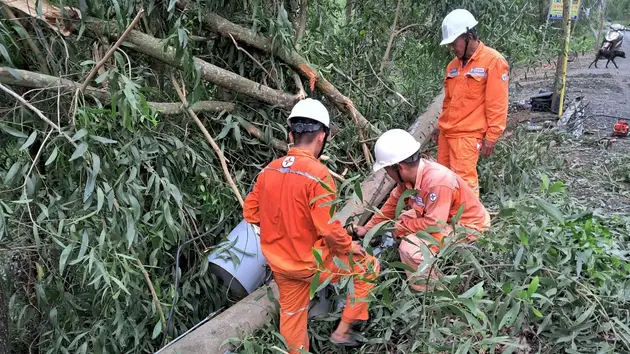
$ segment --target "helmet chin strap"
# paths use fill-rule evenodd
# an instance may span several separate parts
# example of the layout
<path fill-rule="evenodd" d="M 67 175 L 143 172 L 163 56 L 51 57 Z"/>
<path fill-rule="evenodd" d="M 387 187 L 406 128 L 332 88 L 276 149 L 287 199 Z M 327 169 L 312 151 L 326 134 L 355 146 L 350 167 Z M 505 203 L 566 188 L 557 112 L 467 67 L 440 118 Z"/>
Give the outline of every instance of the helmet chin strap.
<path fill-rule="evenodd" d="M 465 40 L 465 48 L 464 53 L 462 59 L 463 66 L 465 66 L 470 58 L 468 56 L 468 50 L 470 39 L 470 30 L 468 27 L 467 30 Z"/>
<path fill-rule="evenodd" d="M 325 134 L 321 150 L 320 151 L 316 157 L 319 159 L 323 153 L 330 133 L 329 129 L 326 129 L 325 127 Z"/>
<path fill-rule="evenodd" d="M 395 171 L 397 175 L 399 180 L 400 180 L 400 183 L 405 183 L 405 182 L 402 178 L 401 174 L 400 173 L 400 168 L 398 164 L 397 164 L 393 166 Z"/>

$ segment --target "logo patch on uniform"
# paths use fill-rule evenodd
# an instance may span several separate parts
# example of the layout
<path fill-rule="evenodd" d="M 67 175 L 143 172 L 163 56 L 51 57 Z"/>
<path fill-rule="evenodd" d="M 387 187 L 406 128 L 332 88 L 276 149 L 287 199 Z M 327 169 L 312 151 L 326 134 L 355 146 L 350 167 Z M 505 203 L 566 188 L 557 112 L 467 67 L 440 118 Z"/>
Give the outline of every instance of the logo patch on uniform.
<path fill-rule="evenodd" d="M 473 74 L 485 74 L 485 68 L 471 68 L 470 73 Z"/>
<path fill-rule="evenodd" d="M 458 70 L 457 68 L 453 68 L 449 71 L 448 76 L 452 77 L 453 76 L 458 76 L 459 72 L 458 74 Z"/>
<path fill-rule="evenodd" d="M 431 192 L 429 195 L 429 199 L 431 202 L 435 202 L 436 201 L 438 196 L 437 195 L 435 192 Z"/>
<path fill-rule="evenodd" d="M 503 73 L 505 74 L 502 74 L 501 78 L 503 82 L 507 81 L 509 77 L 507 73 Z"/>
<path fill-rule="evenodd" d="M 423 206 L 424 208 L 424 203 L 422 199 L 418 194 L 415 194 L 411 196 L 411 199 L 419 206 Z"/>
<path fill-rule="evenodd" d="M 295 163 L 295 156 L 288 156 L 283 160 L 282 165 L 282 167 L 287 168 L 291 166 Z"/>

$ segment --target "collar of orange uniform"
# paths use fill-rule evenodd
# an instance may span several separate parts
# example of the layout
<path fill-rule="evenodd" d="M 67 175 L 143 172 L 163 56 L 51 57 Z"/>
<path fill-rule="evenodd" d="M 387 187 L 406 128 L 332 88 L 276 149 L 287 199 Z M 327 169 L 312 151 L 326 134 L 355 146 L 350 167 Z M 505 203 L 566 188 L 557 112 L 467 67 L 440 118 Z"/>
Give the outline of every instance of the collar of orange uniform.
<path fill-rule="evenodd" d="M 479 39 L 479 43 L 477 48 L 471 57 L 469 61 L 477 61 L 480 56 L 482 52 L 485 47 L 485 44 L 481 41 Z"/>
<path fill-rule="evenodd" d="M 480 40 L 477 48 L 471 57 L 467 62 L 467 64 L 474 61 L 478 60 L 481 55 L 482 52 L 485 47 L 485 44 Z M 459 67 L 462 67 L 462 60 L 458 58 L 457 57 Z"/>
<path fill-rule="evenodd" d="M 421 189 L 423 174 L 425 166 L 425 161 L 424 159 L 420 159 L 417 169 L 416 179 L 415 184 L 412 184 L 408 182 L 405 182 L 405 188 L 408 189 L 413 189 L 417 191 Z"/>
<path fill-rule="evenodd" d="M 317 160 L 313 154 L 307 150 L 296 147 L 292 147 L 288 150 L 287 155 L 296 156 L 307 157 L 317 161 Z"/>

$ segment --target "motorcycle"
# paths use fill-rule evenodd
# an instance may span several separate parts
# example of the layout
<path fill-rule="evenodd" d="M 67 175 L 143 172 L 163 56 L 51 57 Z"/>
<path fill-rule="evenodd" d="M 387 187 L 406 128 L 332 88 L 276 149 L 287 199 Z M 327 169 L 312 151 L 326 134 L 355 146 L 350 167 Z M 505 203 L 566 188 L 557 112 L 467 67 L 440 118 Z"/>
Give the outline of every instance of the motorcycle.
<path fill-rule="evenodd" d="M 622 45 L 624 37 L 624 33 L 627 29 L 626 27 L 620 24 L 612 24 L 609 31 L 606 34 L 603 41 L 601 46 L 601 50 L 606 50 L 604 51 L 613 50 L 619 50 Z"/>

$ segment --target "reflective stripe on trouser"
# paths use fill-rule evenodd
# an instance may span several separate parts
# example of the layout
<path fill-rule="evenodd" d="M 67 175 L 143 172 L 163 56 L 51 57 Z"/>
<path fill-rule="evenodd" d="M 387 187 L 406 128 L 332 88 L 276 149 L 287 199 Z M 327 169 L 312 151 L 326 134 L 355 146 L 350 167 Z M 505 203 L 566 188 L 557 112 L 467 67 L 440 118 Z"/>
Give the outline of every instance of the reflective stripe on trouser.
<path fill-rule="evenodd" d="M 425 241 L 419 238 L 414 234 L 404 236 L 399 246 L 399 254 L 401 262 L 411 267 L 414 271 L 413 273 L 407 270 L 405 270 L 410 287 L 417 291 L 426 291 L 426 287 L 429 269 L 427 269 L 421 274 L 415 274 L 415 272 L 424 261 L 424 257 L 422 253 L 422 244 L 426 244 L 433 255 L 439 253 L 439 248 L 434 245 L 430 245 Z M 445 236 L 452 232 L 451 226 L 439 226 L 443 229 L 444 233 L 435 233 L 431 235 L 439 242 L 442 243 Z M 473 243 L 476 239 L 478 235 L 469 234 L 459 242 Z M 434 267 L 430 275 L 432 280 L 438 279 L 442 274 Z"/>
<path fill-rule="evenodd" d="M 280 318 L 280 333 L 285 339 L 290 350 L 289 354 L 298 354 L 300 349 L 308 352 L 309 346 L 309 340 L 307 328 L 309 303 L 310 305 L 309 292 L 312 277 L 304 278 L 297 278 L 287 274 L 279 273 L 274 273 L 274 278 L 279 288 Z M 354 278 L 354 295 L 348 294 L 345 307 L 342 314 L 342 321 L 349 323 L 369 319 L 368 303 L 359 300 L 367 297 L 375 284 Z M 368 255 L 364 258 L 355 257 L 355 263 L 352 273 L 370 279 L 375 279 L 380 271 L 379 262 L 372 256 Z M 324 265 L 325 270 L 320 275 L 320 283 L 332 275 L 331 283 L 339 282 L 341 275 L 348 275 L 348 272 L 336 266 L 331 258 Z M 348 264 L 348 256 L 340 256 L 339 259 Z"/>
<path fill-rule="evenodd" d="M 447 138 L 441 133 L 438 140 L 438 145 L 437 162 L 447 167 L 459 175 L 479 196 L 479 190 L 477 168 L 477 164 L 482 143 L 482 140 L 478 138 L 460 137 L 454 138 Z"/>

